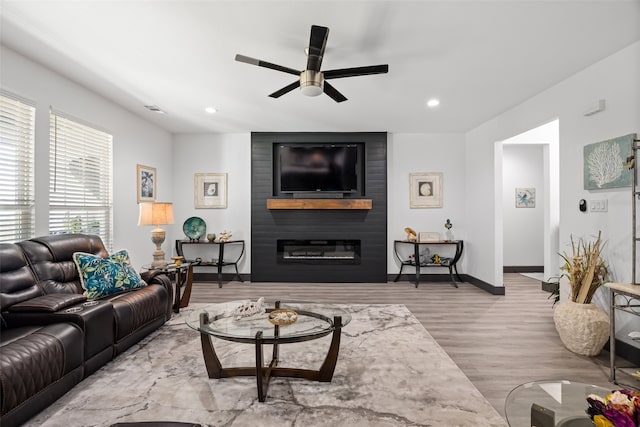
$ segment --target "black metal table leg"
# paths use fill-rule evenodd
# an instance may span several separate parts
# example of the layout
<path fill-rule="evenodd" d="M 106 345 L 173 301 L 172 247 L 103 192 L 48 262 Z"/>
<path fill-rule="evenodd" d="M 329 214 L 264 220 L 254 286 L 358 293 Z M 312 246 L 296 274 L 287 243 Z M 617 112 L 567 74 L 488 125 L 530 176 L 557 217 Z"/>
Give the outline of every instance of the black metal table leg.
<path fill-rule="evenodd" d="M 419 245 L 416 243 L 414 243 L 414 255 L 416 283 L 415 284 L 415 288 L 418 288 L 419 284 L 420 276 L 420 264 L 419 249 Z"/>

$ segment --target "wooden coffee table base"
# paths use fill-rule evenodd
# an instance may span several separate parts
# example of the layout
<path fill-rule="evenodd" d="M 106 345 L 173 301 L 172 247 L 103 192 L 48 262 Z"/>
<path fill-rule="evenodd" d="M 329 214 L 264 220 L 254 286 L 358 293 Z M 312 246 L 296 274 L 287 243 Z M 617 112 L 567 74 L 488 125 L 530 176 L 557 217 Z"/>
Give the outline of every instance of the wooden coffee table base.
<path fill-rule="evenodd" d="M 201 341 L 204 360 L 209 378 L 215 379 L 242 376 L 256 376 L 258 399 L 261 403 L 265 401 L 270 379 L 274 377 L 281 377 L 300 378 L 322 382 L 330 382 L 333 376 L 338 357 L 340 342 L 342 320 L 340 316 L 335 316 L 334 321 L 335 329 L 333 330 L 331 343 L 326 357 L 319 370 L 278 367 L 279 359 L 278 352 L 280 343 L 265 342 L 262 337 L 262 331 L 257 332 L 255 338 L 256 363 L 255 367 L 237 367 L 223 368 L 217 356 L 212 342 L 211 335 L 201 332 Z M 273 347 L 272 359 L 268 366 L 264 366 L 263 345 L 272 343 Z M 329 333 L 310 338 L 314 339 L 325 336 Z M 279 326 L 274 326 L 277 337 Z M 206 318 L 200 321 L 208 322 Z M 202 316 L 207 314 L 202 312 Z"/>

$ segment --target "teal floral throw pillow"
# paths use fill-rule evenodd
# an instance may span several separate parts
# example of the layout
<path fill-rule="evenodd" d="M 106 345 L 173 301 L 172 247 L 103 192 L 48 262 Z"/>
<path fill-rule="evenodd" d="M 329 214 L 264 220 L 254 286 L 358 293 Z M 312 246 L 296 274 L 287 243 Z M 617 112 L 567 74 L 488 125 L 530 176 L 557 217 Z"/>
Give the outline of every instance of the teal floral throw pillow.
<path fill-rule="evenodd" d="M 146 284 L 141 278 L 131 265 L 129 256 L 127 250 L 121 250 L 105 258 L 91 254 L 77 252 L 73 254 L 73 259 L 78 269 L 82 285 L 85 290 L 84 294 L 89 299 L 96 299 L 108 295 L 132 289 L 144 287 Z"/>

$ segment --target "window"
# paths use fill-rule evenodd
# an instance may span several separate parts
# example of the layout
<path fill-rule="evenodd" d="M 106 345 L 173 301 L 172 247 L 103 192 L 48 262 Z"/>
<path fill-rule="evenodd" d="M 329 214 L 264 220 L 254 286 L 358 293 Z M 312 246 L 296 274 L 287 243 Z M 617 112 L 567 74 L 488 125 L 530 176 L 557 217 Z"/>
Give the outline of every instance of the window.
<path fill-rule="evenodd" d="M 0 95 L 0 242 L 16 242 L 34 237 L 35 232 L 34 197 L 34 141 L 35 107 L 17 99 L 3 91 Z"/>
<path fill-rule="evenodd" d="M 50 116 L 50 157 L 49 230 L 50 234 L 67 233 L 83 233 L 100 235 L 107 249 L 112 248 L 112 136 L 106 133 L 52 112 Z"/>

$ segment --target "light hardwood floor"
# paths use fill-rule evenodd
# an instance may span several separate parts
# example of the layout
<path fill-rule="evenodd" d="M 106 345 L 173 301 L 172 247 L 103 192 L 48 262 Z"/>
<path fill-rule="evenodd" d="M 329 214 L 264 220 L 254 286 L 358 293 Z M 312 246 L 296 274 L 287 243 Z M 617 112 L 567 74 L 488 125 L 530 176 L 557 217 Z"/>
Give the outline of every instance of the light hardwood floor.
<path fill-rule="evenodd" d="M 365 283 L 254 283 L 226 282 L 220 290 L 215 283 L 194 283 L 191 302 L 217 302 L 248 298 L 255 299 L 259 297 L 306 300 L 334 303 L 374 304 L 404 304 L 410 310 L 493 406 L 504 416 L 504 403 L 509 391 L 520 384 L 534 380 L 565 379 L 615 388 L 608 380 L 608 352 L 604 351 L 596 358 L 578 356 L 564 348 L 553 325 L 552 312 L 552 301 L 547 298 L 549 294 L 541 290 L 539 281 L 514 273 L 504 275 L 506 296 L 493 296 L 465 282 L 457 290 L 448 283 L 422 283 L 417 290 L 412 283 L 406 282 L 373 284 Z"/>

